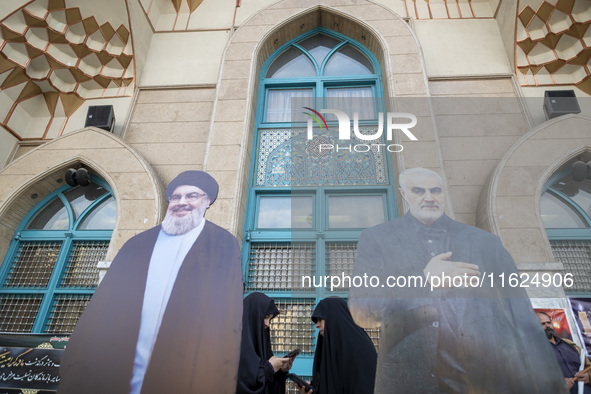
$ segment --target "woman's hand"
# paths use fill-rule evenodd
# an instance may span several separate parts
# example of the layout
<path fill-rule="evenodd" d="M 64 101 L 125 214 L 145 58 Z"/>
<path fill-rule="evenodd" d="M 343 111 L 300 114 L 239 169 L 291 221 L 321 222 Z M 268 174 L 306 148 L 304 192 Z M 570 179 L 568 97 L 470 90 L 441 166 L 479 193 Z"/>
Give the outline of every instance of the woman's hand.
<path fill-rule="evenodd" d="M 289 360 L 284 364 L 283 365 L 281 369 L 284 372 L 288 372 L 291 368 L 295 357 L 291 357 L 293 358 L 286 358 L 284 359 Z"/>
<path fill-rule="evenodd" d="M 281 358 L 274 356 L 272 356 L 268 361 L 270 362 L 274 370 L 274 372 L 276 372 L 283 368 L 286 363 L 289 363 L 290 359 L 288 358 Z"/>
<path fill-rule="evenodd" d="M 296 386 L 300 392 L 300 393 L 305 394 L 313 394 L 314 392 L 313 388 L 308 391 L 306 391 L 305 387 L 301 386 L 299 386 L 296 382 Z M 307 381 L 308 384 L 311 384 L 309 383 L 311 382 Z"/>

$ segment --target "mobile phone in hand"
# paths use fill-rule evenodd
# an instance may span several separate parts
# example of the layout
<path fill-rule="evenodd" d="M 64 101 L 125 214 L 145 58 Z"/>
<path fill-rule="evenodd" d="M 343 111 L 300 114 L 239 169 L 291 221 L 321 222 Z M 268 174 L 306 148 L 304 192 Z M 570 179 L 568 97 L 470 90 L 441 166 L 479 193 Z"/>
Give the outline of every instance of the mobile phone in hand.
<path fill-rule="evenodd" d="M 293 373 L 289 373 L 288 375 L 287 373 L 287 378 L 291 379 L 293 381 L 298 385 L 305 388 L 307 392 L 311 390 L 314 390 L 314 388 L 300 377 L 297 375 Z"/>
<path fill-rule="evenodd" d="M 297 348 L 284 355 L 283 358 L 289 358 L 296 357 L 301 351 L 301 349 Z"/>

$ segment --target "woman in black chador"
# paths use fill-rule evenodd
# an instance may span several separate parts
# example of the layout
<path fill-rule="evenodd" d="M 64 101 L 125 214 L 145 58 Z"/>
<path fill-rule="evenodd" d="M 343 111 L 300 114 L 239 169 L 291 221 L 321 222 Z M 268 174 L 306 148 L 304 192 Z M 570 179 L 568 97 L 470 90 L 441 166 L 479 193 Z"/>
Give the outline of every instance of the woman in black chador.
<path fill-rule="evenodd" d="M 312 385 L 316 394 L 372 394 L 374 390 L 374 383 L 377 359 L 377 353 L 371 340 L 365 331 L 355 323 L 351 315 L 346 301 L 337 297 L 330 297 L 319 302 L 312 316 L 312 320 L 315 322 L 320 334 L 317 341 L 314 360 Z"/>
<path fill-rule="evenodd" d="M 275 357 L 271 349 L 270 336 L 270 322 L 279 312 L 272 299 L 261 293 L 254 292 L 243 299 L 243 318 L 241 350 L 236 394 L 251 394 L 255 393 L 270 394 L 281 394 L 285 393 L 286 372 L 291 368 L 292 359 Z"/>

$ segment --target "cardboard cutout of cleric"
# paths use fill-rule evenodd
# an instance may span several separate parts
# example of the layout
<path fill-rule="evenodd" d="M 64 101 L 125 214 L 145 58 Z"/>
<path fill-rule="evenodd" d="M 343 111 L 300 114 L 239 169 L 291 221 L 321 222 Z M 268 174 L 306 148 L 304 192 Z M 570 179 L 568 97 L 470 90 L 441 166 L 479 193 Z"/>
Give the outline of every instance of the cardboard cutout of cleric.
<path fill-rule="evenodd" d="M 225 230 L 203 218 L 205 211 L 216 198 L 218 190 L 217 182 L 209 175 L 200 171 L 188 171 L 180 174 L 168 186 L 166 193 L 169 204 L 166 216 L 161 225 L 134 236 L 122 247 L 78 322 L 63 356 L 60 370 L 61 380 L 58 390 L 59 394 L 176 393 L 235 393 L 240 347 L 242 308 L 242 281 L 239 245 L 235 237 Z"/>
<path fill-rule="evenodd" d="M 352 286 L 349 293 L 351 313 L 361 327 L 380 327 L 380 341 L 375 393 L 390 393 L 393 387 L 399 393 L 563 393 L 567 390 L 554 356 L 523 288 L 510 286 L 508 282 L 510 275 L 518 273 L 515 264 L 497 236 L 480 229 L 454 221 L 444 214 L 446 197 L 441 178 L 437 173 L 421 167 L 405 170 L 400 176 L 401 193 L 411 210 L 401 218 L 364 230 L 359 239 L 353 275 L 379 278 L 380 285 Z M 457 279 L 443 282 L 445 276 Z"/>

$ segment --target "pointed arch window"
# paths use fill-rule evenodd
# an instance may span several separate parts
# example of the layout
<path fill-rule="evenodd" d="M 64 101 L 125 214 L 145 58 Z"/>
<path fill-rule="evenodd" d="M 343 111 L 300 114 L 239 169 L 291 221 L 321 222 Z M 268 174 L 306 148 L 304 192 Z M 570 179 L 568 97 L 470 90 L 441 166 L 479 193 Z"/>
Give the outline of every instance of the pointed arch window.
<path fill-rule="evenodd" d="M 272 325 L 274 351 L 279 355 L 298 347 L 303 349 L 292 370 L 303 376 L 310 376 L 316 332 L 309 318 L 318 300 L 331 295 L 347 297 L 348 288 L 331 289 L 302 284 L 302 276 L 349 275 L 352 269 L 358 237 L 362 230 L 390 219 L 395 215 L 394 189 L 390 178 L 388 153 L 384 151 L 354 152 L 351 145 L 368 142 L 357 138 L 341 142 L 342 150 L 328 154 L 317 149 L 319 143 L 335 143 L 338 139 L 338 122 L 336 116 L 324 113 L 325 125 L 314 130 L 314 139 L 308 140 L 306 132 L 311 110 L 334 109 L 350 114 L 358 112 L 360 132 L 374 134 L 378 124 L 377 115 L 383 105 L 379 65 L 375 56 L 359 43 L 347 37 L 325 29 L 316 29 L 291 41 L 272 54 L 262 66 L 251 172 L 243 252 L 246 292 L 261 291 L 273 297 L 281 312 Z M 376 330 L 370 333 L 377 342 Z"/>
<path fill-rule="evenodd" d="M 556 261 L 562 263 L 564 267 L 564 273 L 572 273 L 574 278 L 572 287 L 564 289 L 568 295 L 591 295 L 591 179 L 586 178 L 581 180 L 573 176 L 572 163 L 570 163 L 554 174 L 546 184 L 541 199 L 541 215 L 553 252 Z"/>
<path fill-rule="evenodd" d="M 36 205 L 24 218 L 16 231 L 3 263 L 0 267 L 0 332 L 43 333 L 70 333 L 98 285 L 98 262 L 104 259 L 115 224 L 116 216 L 116 202 L 108 186 L 104 181 L 93 177 L 93 182 L 87 187 L 75 187 L 65 186 L 55 191 Z"/>

